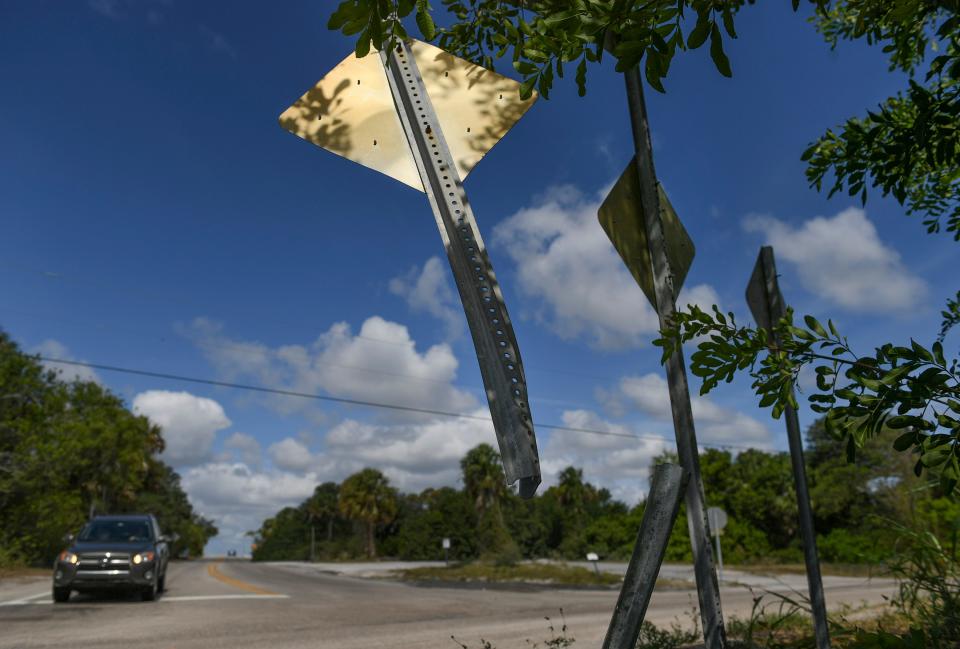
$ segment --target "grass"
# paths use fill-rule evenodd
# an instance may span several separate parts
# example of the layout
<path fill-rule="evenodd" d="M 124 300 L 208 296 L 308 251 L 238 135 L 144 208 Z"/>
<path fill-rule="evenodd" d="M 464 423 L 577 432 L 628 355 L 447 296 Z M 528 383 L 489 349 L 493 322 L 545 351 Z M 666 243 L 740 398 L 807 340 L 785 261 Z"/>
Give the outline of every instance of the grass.
<path fill-rule="evenodd" d="M 47 577 L 51 576 L 51 569 L 41 568 L 20 567 L 8 566 L 0 566 L 0 580 L 7 579 L 12 579 L 28 577 L 43 576 Z"/>
<path fill-rule="evenodd" d="M 754 564 L 732 565 L 724 567 L 734 570 L 752 574 L 765 575 L 792 574 L 806 574 L 806 565 L 801 563 L 758 563 Z M 856 577 L 885 576 L 884 568 L 871 564 L 858 564 L 824 563 L 820 566 L 822 575 Z"/>
<path fill-rule="evenodd" d="M 406 581 L 435 581 L 513 583 L 534 583 L 577 586 L 611 586 L 619 584 L 621 580 L 620 576 L 602 572 L 598 574 L 585 568 L 560 564 L 542 564 L 530 563 L 502 566 L 479 562 L 463 564 L 454 564 L 444 567 L 424 567 L 395 571 L 400 578 Z"/>

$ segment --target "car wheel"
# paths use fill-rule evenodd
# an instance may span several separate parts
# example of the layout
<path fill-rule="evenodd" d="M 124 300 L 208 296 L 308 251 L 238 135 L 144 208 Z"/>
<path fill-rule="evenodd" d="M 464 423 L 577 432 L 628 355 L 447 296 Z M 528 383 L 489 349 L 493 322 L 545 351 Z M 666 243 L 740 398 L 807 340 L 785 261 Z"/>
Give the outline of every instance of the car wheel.
<path fill-rule="evenodd" d="M 53 598 L 54 602 L 59 603 L 64 603 L 68 601 L 72 591 L 68 588 L 63 588 L 53 587 Z"/>
<path fill-rule="evenodd" d="M 141 593 L 141 597 L 142 601 L 153 601 L 156 599 L 158 590 L 158 585 L 156 581 L 154 583 L 144 589 Z"/>

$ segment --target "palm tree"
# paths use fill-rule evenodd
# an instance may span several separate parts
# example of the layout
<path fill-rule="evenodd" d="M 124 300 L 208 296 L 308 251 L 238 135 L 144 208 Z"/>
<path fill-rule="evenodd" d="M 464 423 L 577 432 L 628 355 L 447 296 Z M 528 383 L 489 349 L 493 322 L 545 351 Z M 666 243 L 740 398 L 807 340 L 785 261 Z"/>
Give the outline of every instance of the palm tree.
<path fill-rule="evenodd" d="M 468 452 L 461 461 L 465 491 L 473 501 L 477 516 L 477 539 L 482 555 L 492 556 L 517 552 L 516 546 L 505 526 L 500 505 L 507 493 L 504 474 L 501 463 L 500 455 L 488 444 L 480 444 Z"/>
<path fill-rule="evenodd" d="M 316 559 L 315 544 L 315 530 L 316 524 L 322 521 L 326 521 L 327 527 L 327 542 L 332 541 L 332 527 L 338 511 L 338 498 L 339 486 L 333 482 L 326 482 L 316 487 L 312 496 L 305 501 L 303 508 L 311 527 L 311 546 L 310 557 L 311 561 Z"/>
<path fill-rule="evenodd" d="M 482 518 L 486 512 L 494 508 L 499 509 L 499 504 L 506 493 L 505 476 L 502 468 L 499 454 L 488 444 L 483 443 L 477 446 L 469 451 L 461 460 L 461 468 L 466 492 L 474 502 L 478 518 Z"/>
<path fill-rule="evenodd" d="M 578 523 L 585 515 L 587 506 L 591 504 L 597 500 L 597 491 L 591 484 L 583 482 L 583 471 L 570 465 L 558 475 L 558 483 L 556 487 L 557 498 L 561 505 L 574 521 Z"/>
<path fill-rule="evenodd" d="M 374 534 L 376 525 L 390 522 L 397 515 L 397 491 L 390 486 L 387 478 L 378 469 L 366 468 L 350 476 L 344 480 L 340 488 L 338 503 L 340 513 L 349 519 L 362 522 L 365 526 L 366 551 L 369 558 L 374 558 L 376 554 Z"/>

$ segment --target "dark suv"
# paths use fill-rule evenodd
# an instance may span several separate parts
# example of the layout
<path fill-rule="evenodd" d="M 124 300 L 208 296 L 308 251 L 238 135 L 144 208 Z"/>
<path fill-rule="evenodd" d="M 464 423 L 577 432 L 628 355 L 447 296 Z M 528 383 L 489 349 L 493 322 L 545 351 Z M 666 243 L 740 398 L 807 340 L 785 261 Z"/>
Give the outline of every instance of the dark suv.
<path fill-rule="evenodd" d="M 159 592 L 164 590 L 169 554 L 168 541 L 174 540 L 161 534 L 157 521 L 153 515 L 132 514 L 130 515 L 98 516 L 86 524 L 77 537 L 67 536 L 69 547 L 60 554 L 54 565 L 53 584 L 53 598 L 55 602 L 67 602 L 72 590 L 83 592 L 112 589 L 138 590 L 144 601 L 154 600 Z"/>

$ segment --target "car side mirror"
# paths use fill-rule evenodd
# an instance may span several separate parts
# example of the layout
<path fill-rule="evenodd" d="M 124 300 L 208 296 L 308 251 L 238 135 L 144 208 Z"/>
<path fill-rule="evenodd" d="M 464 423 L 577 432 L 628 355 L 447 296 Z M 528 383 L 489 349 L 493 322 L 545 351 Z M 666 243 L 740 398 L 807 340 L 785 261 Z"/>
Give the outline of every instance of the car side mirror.
<path fill-rule="evenodd" d="M 70 544 L 75 540 L 75 535 L 71 533 L 67 533 L 69 534 L 64 535 L 63 540 L 64 543 L 69 545 Z"/>

